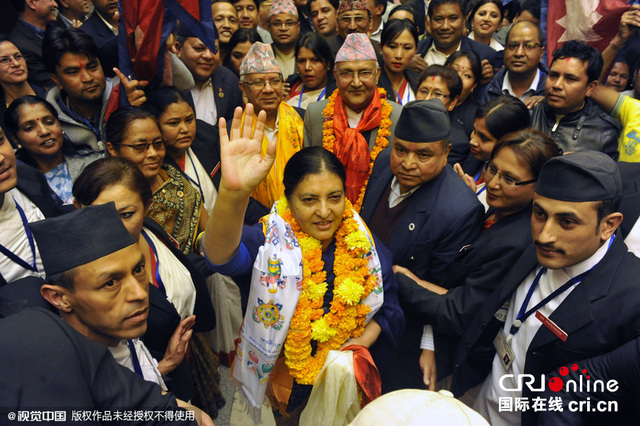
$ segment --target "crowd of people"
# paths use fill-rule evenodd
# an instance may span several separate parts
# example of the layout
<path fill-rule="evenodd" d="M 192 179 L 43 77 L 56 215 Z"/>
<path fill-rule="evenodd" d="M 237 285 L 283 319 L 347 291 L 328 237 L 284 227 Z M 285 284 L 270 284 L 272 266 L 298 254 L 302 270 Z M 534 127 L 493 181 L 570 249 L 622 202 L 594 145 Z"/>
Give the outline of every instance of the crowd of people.
<path fill-rule="evenodd" d="M 180 23 L 166 41 L 165 78 L 160 86 L 119 72 L 121 13 L 116 0 L 10 0 L 18 16 L 11 31 L 0 36 L 0 371 L 0 423 L 17 410 L 135 410 L 166 413 L 140 422 L 210 425 L 226 402 L 219 387 L 219 363 L 229 364 L 245 408 L 257 420 L 264 404 L 270 406 L 277 424 L 347 424 L 381 395 L 405 389 L 447 390 L 493 425 L 542 424 L 636 424 L 640 388 L 640 122 L 640 4 L 629 5 L 609 46 L 600 51 L 581 40 L 567 40 L 553 52 L 547 50 L 539 0 L 271 0 L 213 0 L 211 11 L 215 40 L 201 40 L 202 32 Z M 583 378 L 616 382 L 615 388 L 556 386 Z M 571 409 L 598 402 L 608 409 Z M 412 398 L 430 398 L 428 393 L 412 393 Z"/>

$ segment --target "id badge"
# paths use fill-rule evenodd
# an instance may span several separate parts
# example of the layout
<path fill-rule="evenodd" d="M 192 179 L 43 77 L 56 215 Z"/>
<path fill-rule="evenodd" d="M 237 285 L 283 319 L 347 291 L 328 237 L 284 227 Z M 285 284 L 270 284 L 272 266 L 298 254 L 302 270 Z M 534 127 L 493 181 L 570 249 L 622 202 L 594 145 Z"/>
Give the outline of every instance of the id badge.
<path fill-rule="evenodd" d="M 507 337 L 501 328 L 493 343 L 499 357 L 502 365 L 507 372 L 515 360 L 515 354 L 511 347 L 510 343 L 507 341 Z"/>

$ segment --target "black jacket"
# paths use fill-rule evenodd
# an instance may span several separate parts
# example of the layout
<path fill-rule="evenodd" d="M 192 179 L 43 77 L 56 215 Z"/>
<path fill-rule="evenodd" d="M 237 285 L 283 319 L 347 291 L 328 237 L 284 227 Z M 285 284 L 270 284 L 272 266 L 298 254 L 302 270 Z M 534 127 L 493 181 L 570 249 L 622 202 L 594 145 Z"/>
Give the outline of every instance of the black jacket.
<path fill-rule="evenodd" d="M 554 140 L 565 152 L 589 149 L 603 152 L 615 160 L 619 159 L 618 142 L 621 126 L 613 117 L 589 99 L 585 99 L 585 106 L 580 110 L 566 115 L 556 123 L 556 118 L 546 101 L 535 107 L 531 112 L 531 127 L 550 135 Z"/>

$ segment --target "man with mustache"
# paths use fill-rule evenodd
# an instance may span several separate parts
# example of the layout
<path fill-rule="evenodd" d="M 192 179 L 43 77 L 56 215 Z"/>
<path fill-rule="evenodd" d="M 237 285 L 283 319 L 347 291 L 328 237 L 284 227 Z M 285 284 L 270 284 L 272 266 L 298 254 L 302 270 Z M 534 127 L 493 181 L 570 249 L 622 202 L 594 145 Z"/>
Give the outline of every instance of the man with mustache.
<path fill-rule="evenodd" d="M 616 161 L 619 157 L 618 142 L 621 125 L 610 115 L 588 98 L 597 84 L 603 65 L 602 54 L 597 50 L 581 41 L 571 40 L 555 51 L 545 85 L 545 100 L 532 109 L 531 126 L 551 136 L 554 140 L 565 152 L 588 149 L 604 152 Z"/>
<path fill-rule="evenodd" d="M 177 349 L 173 349 L 175 359 L 156 362 L 139 338 L 146 332 L 149 312 L 149 281 L 145 266 L 145 258 L 134 239 L 124 225 L 113 202 L 97 206 L 89 206 L 55 218 L 33 223 L 29 226 L 38 246 L 46 274 L 45 283 L 41 285 L 40 293 L 59 313 L 63 320 L 86 338 L 107 347 L 118 363 L 134 372 L 147 381 L 153 382 L 166 391 L 161 371 L 168 372 L 182 361 L 193 323 L 182 322 L 176 333 Z M 186 407 L 185 403 L 178 401 L 178 405 Z M 203 414 L 203 420 L 211 420 Z"/>
<path fill-rule="evenodd" d="M 54 0 L 43 0 L 35 2 L 24 0 L 10 0 L 18 14 L 18 19 L 13 28 L 9 34 L 9 39 L 22 53 L 25 56 L 29 73 L 28 78 L 29 83 L 38 85 L 47 88 L 51 87 L 53 84 L 43 62 L 42 48 L 44 32 L 48 24 L 56 21 L 56 12 L 57 8 Z"/>
<path fill-rule="evenodd" d="M 118 10 L 118 0 L 93 0 L 93 4 L 95 8 L 94 12 L 91 17 L 84 22 L 84 24 L 79 28 L 91 37 L 99 49 L 115 37 L 118 33 L 118 22 L 115 15 Z"/>
<path fill-rule="evenodd" d="M 622 220 L 619 207 L 622 196 L 622 183 L 616 163 L 603 153 L 585 150 L 553 158 L 543 166 L 535 188 L 531 226 L 534 245 L 526 250 L 471 322 L 456 351 L 451 390 L 459 398 L 472 388 L 479 391 L 474 407 L 493 425 L 537 424 L 535 411 L 500 410 L 499 401 L 521 397 L 530 398 L 540 396 L 526 386 L 517 390 L 521 374 L 533 375 L 533 387 L 539 388 L 544 374 L 543 386 L 548 387 L 547 379 L 563 365 L 608 352 L 640 335 L 640 313 L 637 308 L 640 292 L 640 260 L 630 253 L 621 238 L 614 235 Z"/>
<path fill-rule="evenodd" d="M 285 80 L 296 71 L 295 64 L 295 45 L 300 33 L 300 27 L 299 14 L 294 2 L 291 0 L 273 0 L 269 14 L 269 29 L 273 42 L 271 45 L 279 68 Z"/>

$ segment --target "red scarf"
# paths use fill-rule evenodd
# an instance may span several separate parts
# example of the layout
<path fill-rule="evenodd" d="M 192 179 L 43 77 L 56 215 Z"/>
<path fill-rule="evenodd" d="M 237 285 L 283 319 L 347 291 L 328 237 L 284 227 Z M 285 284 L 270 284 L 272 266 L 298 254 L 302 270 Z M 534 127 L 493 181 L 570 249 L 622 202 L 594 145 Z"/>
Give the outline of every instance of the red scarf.
<path fill-rule="evenodd" d="M 370 159 L 370 152 L 369 145 L 362 133 L 379 126 L 382 118 L 381 95 L 377 87 L 371 102 L 364 111 L 359 123 L 355 129 L 349 127 L 346 108 L 340 95 L 336 97 L 334 111 L 333 122 L 336 141 L 333 152 L 345 167 L 346 175 L 347 198 L 353 203 L 357 202 L 362 187 L 368 178 Z"/>

